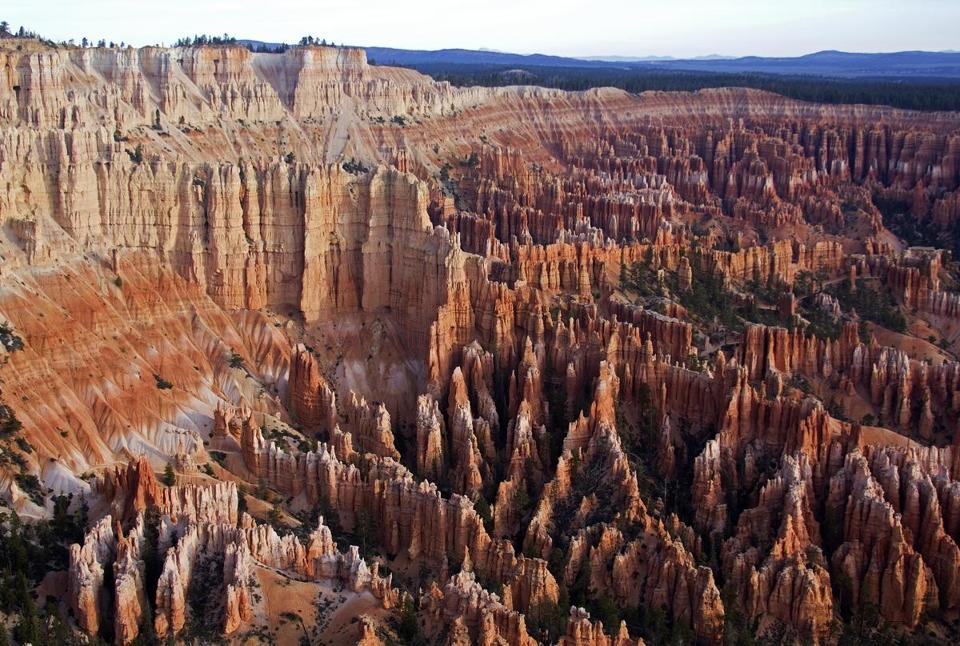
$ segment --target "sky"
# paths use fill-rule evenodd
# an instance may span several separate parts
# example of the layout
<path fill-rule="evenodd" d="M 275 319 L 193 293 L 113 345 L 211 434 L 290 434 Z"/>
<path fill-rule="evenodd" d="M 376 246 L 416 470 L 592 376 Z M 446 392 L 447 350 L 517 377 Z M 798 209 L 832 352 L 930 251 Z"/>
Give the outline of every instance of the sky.
<path fill-rule="evenodd" d="M 21 25 L 55 40 L 106 39 L 138 45 L 169 44 L 179 37 L 203 33 L 222 34 L 271 42 L 295 42 L 307 33 L 341 44 L 423 49 L 460 48 L 576 56 L 660 56 L 691 57 L 715 54 L 726 55 L 793 56 L 828 49 L 863 52 L 960 49 L 960 0 L 590 0 L 253 0 L 4 0 L 0 6 L 0 20 L 7 20 L 15 30 Z"/>

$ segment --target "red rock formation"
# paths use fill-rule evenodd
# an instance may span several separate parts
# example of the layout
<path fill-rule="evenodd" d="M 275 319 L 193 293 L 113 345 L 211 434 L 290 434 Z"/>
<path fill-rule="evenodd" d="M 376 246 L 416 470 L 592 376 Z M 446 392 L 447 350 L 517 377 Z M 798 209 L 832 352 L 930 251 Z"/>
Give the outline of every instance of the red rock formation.
<path fill-rule="evenodd" d="M 156 592 L 155 629 L 160 636 L 180 631 L 188 618 L 187 594 L 198 564 L 217 555 L 223 559 L 224 634 L 230 635 L 254 616 L 256 567 L 262 566 L 310 579 L 338 579 L 357 592 L 368 590 L 388 609 L 396 605 L 399 593 L 391 587 L 391 577 L 380 577 L 376 564 L 371 570 L 359 556 L 356 546 L 345 554 L 337 552 L 330 530 L 320 521 L 305 545 L 293 535 L 279 537 L 270 525 L 256 525 L 248 515 L 238 520 L 236 486 L 224 483 L 208 487 L 187 486 L 164 489 L 171 493 L 151 503 L 161 516 L 159 545 L 149 545 L 145 541 L 145 515 L 139 510 L 132 528 L 126 535 L 110 515 L 104 517 L 85 538 L 85 544 L 71 546 L 67 596 L 81 628 L 91 635 L 97 632 L 102 617 L 107 615 L 106 600 L 112 596 L 115 638 L 124 645 L 136 639 L 147 600 L 144 572 L 145 549 L 155 549 L 164 561 Z M 113 589 L 108 593 L 105 589 L 104 568 L 113 567 Z M 136 472 L 141 466 L 131 463 L 130 472 Z M 189 500 L 202 502 L 187 505 Z"/>
<path fill-rule="evenodd" d="M 397 451 L 392 430 L 390 415 L 383 403 L 379 402 L 367 403 L 363 397 L 358 397 L 354 392 L 350 396 L 343 405 L 344 427 L 353 435 L 353 444 L 362 452 L 369 452 L 377 455 L 399 459 L 399 452 Z"/>
<path fill-rule="evenodd" d="M 454 490 L 472 498 L 478 494 L 486 479 L 490 477 L 489 467 L 486 463 L 484 452 L 489 457 L 493 450 L 488 429 L 476 427 L 462 371 L 458 366 L 454 371 L 451 379 L 448 400 L 449 439 L 451 455 L 451 468 L 455 478 L 452 483 Z"/>
<path fill-rule="evenodd" d="M 803 103 L 748 89 L 633 95 L 608 88 L 571 94 L 540 88 L 456 88 L 407 70 L 368 65 L 361 49 L 310 47 L 256 56 L 243 48 L 51 48 L 25 38 L 0 41 L 0 207 L 3 418 L 22 423 L 22 436 L 2 450 L 51 490 L 90 494 L 103 516 L 70 552 L 67 599 L 79 628 L 94 635 L 109 616 L 119 642 L 133 642 L 146 600 L 145 549 L 164 561 L 155 601 L 155 631 L 172 636 L 189 620 L 188 591 L 209 557 L 223 561 L 223 633 L 235 636 L 264 612 L 254 583 L 265 568 L 302 580 L 332 579 L 392 609 L 402 594 L 354 549 L 340 554 L 322 521 L 307 541 L 278 533 L 238 512 L 238 487 L 264 489 L 290 511 L 330 510 L 345 531 L 367 528 L 391 569 L 464 570 L 421 594 L 420 614 L 435 637 L 447 625 L 449 643 L 533 643 L 523 612 L 559 601 L 561 586 L 588 580 L 587 595 L 606 595 L 622 606 L 662 610 L 673 625 L 688 624 L 704 643 L 720 640 L 725 612 L 714 580 L 729 582 L 737 606 L 760 635 L 779 622 L 812 641 L 828 641 L 835 613 L 875 603 L 884 619 L 913 628 L 927 609 L 955 613 L 960 602 L 960 450 L 944 446 L 960 406 L 960 362 L 912 359 L 926 348 L 878 330 L 896 348 L 863 342 L 844 302 L 788 296 L 776 304 L 783 319 L 813 307 L 846 326 L 836 342 L 775 327 L 748 325 L 730 357 L 728 331 L 685 300 L 708 272 L 733 289 L 793 284 L 806 271 L 818 282 L 861 278 L 890 289 L 909 317 L 911 335 L 949 334 L 960 306 L 939 251 L 907 249 L 884 229 L 877 198 L 892 200 L 922 224 L 950 231 L 957 219 L 960 147 L 956 114 Z M 384 321 L 395 357 L 362 365 L 314 342 L 335 327 Z M 633 644 L 624 626 L 601 626 L 575 608 L 563 644 Z M 789 384 L 802 375 L 817 394 L 830 392 L 888 429 L 842 422 Z M 10 473 L 0 476 L 3 491 L 22 512 L 45 513 Z M 633 293 L 626 279 L 637 262 L 650 269 L 649 295 Z M 161 488 L 153 472 L 170 462 L 186 485 Z M 361 640 L 377 642 L 372 620 L 357 622 Z M 278 426 L 304 442 L 269 442 Z"/>
<path fill-rule="evenodd" d="M 116 556 L 116 538 L 112 527 L 113 521 L 112 517 L 106 516 L 94 525 L 84 538 L 84 543 L 71 545 L 67 595 L 74 615 L 80 628 L 90 634 L 96 634 L 100 626 L 100 616 L 106 612 L 104 605 L 106 601 L 103 591 L 105 568 L 110 566 Z"/>
<path fill-rule="evenodd" d="M 336 424 L 336 400 L 334 392 L 321 374 L 316 360 L 303 344 L 298 344 L 291 361 L 289 381 L 291 406 L 294 416 L 307 428 L 330 432 Z"/>
<path fill-rule="evenodd" d="M 571 608 L 566 634 L 560 639 L 559 644 L 563 646 L 640 646 L 644 644 L 642 639 L 631 639 L 627 630 L 626 624 L 622 622 L 616 635 L 611 637 L 604 632 L 604 627 L 612 632 L 612 627 L 606 627 L 599 622 L 591 622 L 589 613 L 581 608 Z"/>
<path fill-rule="evenodd" d="M 703 639 L 717 639 L 722 629 L 723 605 L 709 568 L 698 568 L 682 543 L 673 539 L 662 522 L 651 518 L 640 498 L 637 481 L 622 451 L 614 425 L 613 403 L 617 395 L 618 381 L 609 366 L 603 363 L 589 419 L 582 417 L 570 425 L 555 478 L 547 485 L 526 536 L 525 553 L 549 554 L 554 541 L 572 530 L 583 527 L 570 541 L 564 578 L 571 585 L 583 567 L 589 570 L 590 590 L 607 593 L 619 604 L 664 609 L 673 621 L 687 623 Z M 609 480 L 596 492 L 608 498 L 611 508 L 618 510 L 613 520 L 634 526 L 641 535 L 630 542 L 613 526 L 593 523 L 594 510 L 583 502 L 572 521 L 555 517 L 564 500 L 578 490 L 573 480 L 592 482 L 598 475 Z M 558 537 L 556 529 L 564 529 Z"/>
<path fill-rule="evenodd" d="M 360 629 L 360 636 L 355 646 L 384 646 L 383 640 L 377 635 L 375 627 L 373 623 L 368 617 L 361 615 L 359 619 Z"/>
<path fill-rule="evenodd" d="M 123 645 L 133 641 L 138 634 L 142 617 L 148 606 L 145 583 L 144 551 L 146 547 L 145 528 L 142 514 L 137 519 L 137 523 L 126 536 L 117 536 L 117 555 L 113 565 L 114 591 L 114 607 L 113 611 L 115 640 Z"/>
<path fill-rule="evenodd" d="M 417 421 L 417 470 L 419 475 L 425 479 L 433 481 L 439 481 L 447 472 L 446 439 L 444 419 L 440 413 L 439 404 L 430 395 L 422 395 L 418 398 Z"/>
<path fill-rule="evenodd" d="M 883 489 L 871 475 L 865 459 L 856 451 L 847 456 L 842 470 L 831 478 L 827 510 L 827 516 L 840 524 L 839 538 L 842 542 L 834 552 L 832 559 L 833 572 L 847 576 L 851 584 L 852 603 L 856 604 L 875 603 L 884 619 L 915 626 L 925 608 L 937 607 L 937 587 L 932 571 L 909 543 L 900 519 L 884 498 Z"/>
<path fill-rule="evenodd" d="M 798 373 L 811 377 L 831 378 L 836 373 L 848 371 L 860 343 L 856 323 L 847 323 L 843 328 L 840 338 L 836 341 L 820 339 L 814 336 L 807 336 L 800 330 L 789 331 L 784 328 L 771 328 L 760 325 L 748 325 L 737 353 L 737 360 L 747 369 L 750 380 L 761 380 L 771 370 L 787 373 Z"/>
<path fill-rule="evenodd" d="M 146 458 L 142 456 L 124 466 L 119 466 L 114 470 L 107 472 L 103 478 L 95 484 L 95 489 L 107 500 L 111 500 L 112 512 L 120 522 L 130 522 L 143 510 L 158 503 L 161 495 L 161 489 L 153 470 Z"/>
<path fill-rule="evenodd" d="M 811 467 L 804 453 L 797 458 L 785 456 L 783 467 L 777 477 L 768 481 L 761 491 L 757 506 L 742 513 L 739 518 L 735 535 L 724 544 L 724 569 L 732 573 L 731 583 L 750 617 L 757 618 L 761 634 L 773 621 L 792 626 L 817 640 L 827 640 L 833 620 L 833 601 L 829 571 L 820 546 L 819 526 L 813 514 L 814 497 Z M 766 553 L 756 545 L 772 545 Z"/>
<path fill-rule="evenodd" d="M 462 572 L 448 580 L 442 589 L 435 584 L 421 598 L 420 602 L 432 632 L 438 633 L 446 626 L 454 624 L 448 643 L 461 644 L 481 643 L 485 644 L 506 643 L 522 646 L 532 646 L 538 643 L 528 633 L 523 615 L 502 604 L 497 596 L 483 589 L 475 580 L 471 572 Z"/>

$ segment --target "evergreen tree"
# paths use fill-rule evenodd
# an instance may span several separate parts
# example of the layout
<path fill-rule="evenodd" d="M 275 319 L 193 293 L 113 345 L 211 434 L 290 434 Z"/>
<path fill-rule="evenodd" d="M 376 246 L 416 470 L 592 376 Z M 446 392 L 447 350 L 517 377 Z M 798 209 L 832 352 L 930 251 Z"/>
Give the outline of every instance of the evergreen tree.
<path fill-rule="evenodd" d="M 20 619 L 14 630 L 14 637 L 19 644 L 31 643 L 36 644 L 40 642 L 40 632 L 37 617 L 36 605 L 30 593 L 28 581 L 23 572 L 18 572 L 15 579 L 15 589 L 16 603 L 19 608 Z"/>
<path fill-rule="evenodd" d="M 177 480 L 175 472 L 173 468 L 172 463 L 168 462 L 165 468 L 163 480 L 166 485 L 171 487 L 175 485 Z"/>

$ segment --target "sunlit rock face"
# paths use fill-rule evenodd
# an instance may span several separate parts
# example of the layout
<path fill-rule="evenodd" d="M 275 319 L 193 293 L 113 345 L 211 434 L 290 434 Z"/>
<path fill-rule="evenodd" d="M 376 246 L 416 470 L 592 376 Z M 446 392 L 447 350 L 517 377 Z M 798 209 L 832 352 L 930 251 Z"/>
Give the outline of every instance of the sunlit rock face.
<path fill-rule="evenodd" d="M 960 116 L 865 106 L 815 105 L 743 88 L 633 95 L 606 88 L 573 94 L 538 88 L 457 88 L 407 70 L 369 65 L 362 50 L 313 46 L 264 55 L 239 47 L 82 49 L 0 40 L 0 431 L 0 494 L 25 519 L 52 517 L 55 494 L 74 494 L 69 510 L 87 507 L 83 538 L 71 546 L 62 597 L 76 630 L 126 644 L 147 637 L 295 640 L 372 644 L 424 638 L 446 643 L 618 645 L 678 638 L 705 644 L 757 636 L 829 643 L 875 616 L 866 639 L 924 628 L 946 637 L 960 605 L 960 458 L 958 454 L 960 276 L 949 254 L 960 209 Z"/>

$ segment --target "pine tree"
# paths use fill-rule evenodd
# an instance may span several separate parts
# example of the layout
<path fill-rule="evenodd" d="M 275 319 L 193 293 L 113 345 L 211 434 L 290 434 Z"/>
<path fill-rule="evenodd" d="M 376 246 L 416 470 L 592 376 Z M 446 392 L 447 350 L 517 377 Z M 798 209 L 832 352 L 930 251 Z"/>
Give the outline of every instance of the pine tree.
<path fill-rule="evenodd" d="M 405 643 L 414 643 L 420 631 L 419 623 L 417 619 L 416 610 L 413 600 L 409 595 L 406 595 L 401 606 L 401 620 L 398 630 L 398 634 L 404 639 Z"/>
<path fill-rule="evenodd" d="M 160 642 L 155 632 L 153 612 L 149 604 L 146 604 L 146 607 L 142 610 L 140 624 L 141 629 L 137 639 L 138 646 L 159 646 Z"/>
<path fill-rule="evenodd" d="M 51 645 L 64 646 L 71 643 L 71 636 L 70 629 L 64 621 L 57 604 L 48 603 L 45 612 L 45 619 L 43 623 L 46 627 L 46 642 Z"/>
<path fill-rule="evenodd" d="M 24 574 L 21 572 L 16 575 L 15 584 L 17 602 L 19 609 L 20 619 L 14 630 L 14 637 L 18 643 L 38 643 L 40 638 L 40 632 L 37 620 L 36 606 L 29 590 L 29 585 Z"/>
<path fill-rule="evenodd" d="M 168 486 L 174 486 L 176 483 L 176 474 L 173 468 L 172 463 L 168 462 L 165 468 L 164 473 L 164 483 Z"/>

